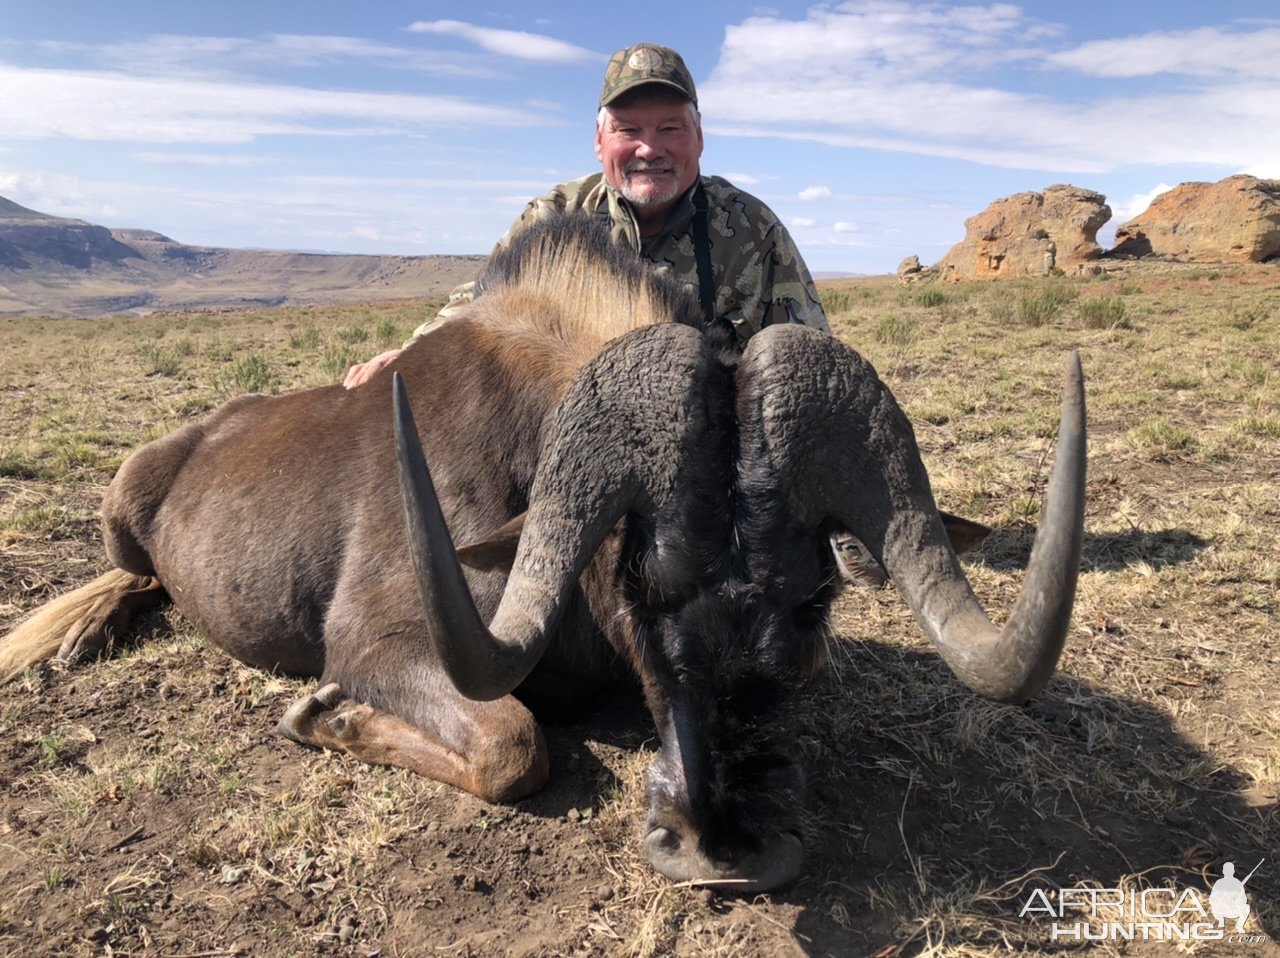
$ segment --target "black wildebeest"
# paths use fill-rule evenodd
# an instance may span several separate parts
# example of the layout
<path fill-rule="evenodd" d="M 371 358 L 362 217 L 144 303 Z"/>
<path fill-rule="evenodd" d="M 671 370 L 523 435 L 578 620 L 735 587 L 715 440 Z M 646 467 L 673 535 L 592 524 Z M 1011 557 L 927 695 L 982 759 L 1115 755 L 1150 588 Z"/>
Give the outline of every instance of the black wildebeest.
<path fill-rule="evenodd" d="M 1084 466 L 1083 386 L 1077 359 L 1070 363 L 1057 456 L 1046 508 L 1018 603 L 1003 630 L 994 628 L 969 589 L 933 499 L 910 425 L 868 363 L 835 339 L 799 326 L 769 327 L 736 356 L 700 326 L 696 303 L 585 220 L 566 218 L 539 227 L 494 260 L 467 315 L 438 326 L 397 360 L 393 427 L 391 370 L 353 392 L 331 387 L 277 397 L 249 396 L 140 449 L 124 463 L 103 501 L 104 539 L 115 570 L 41 610 L 0 645 L 0 663 L 9 673 L 55 652 L 72 661 L 97 653 L 139 608 L 168 596 L 209 640 L 246 663 L 320 677 L 320 687 L 287 710 L 279 729 L 296 740 L 411 769 L 498 802 L 517 799 L 543 784 L 549 765 L 539 726 L 521 700 L 566 696 L 623 665 L 638 678 L 662 745 L 647 774 L 646 855 L 668 877 L 758 889 L 784 884 L 800 871 L 803 778 L 788 721 L 794 695 L 824 660 L 837 580 L 829 536 L 847 529 L 883 564 L 950 667 L 969 688 L 1000 701 L 1024 702 L 1051 676 L 1069 623 L 1082 533 Z"/>

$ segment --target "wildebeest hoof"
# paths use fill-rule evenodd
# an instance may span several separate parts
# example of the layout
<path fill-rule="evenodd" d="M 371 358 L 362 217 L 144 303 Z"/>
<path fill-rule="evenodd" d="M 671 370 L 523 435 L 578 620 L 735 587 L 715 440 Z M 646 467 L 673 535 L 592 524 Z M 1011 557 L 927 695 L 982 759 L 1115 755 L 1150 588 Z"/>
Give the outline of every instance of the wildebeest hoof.
<path fill-rule="evenodd" d="M 342 699 L 342 692 L 340 686 L 336 683 L 331 682 L 317 689 L 312 697 L 326 709 L 333 709 Z"/>
<path fill-rule="evenodd" d="M 82 615 L 67 629 L 56 657 L 59 661 L 69 664 L 76 664 L 93 659 L 112 649 L 117 637 L 127 633 L 129 625 L 136 615 L 159 604 L 166 594 L 154 577 L 129 575 L 116 569 L 92 583 L 90 588 L 101 583 L 102 587 L 97 597 Z"/>
<path fill-rule="evenodd" d="M 277 734 L 308 745 L 314 740 L 314 726 L 320 714 L 334 709 L 342 699 L 342 692 L 338 683 L 329 683 L 304 696 L 291 705 L 277 725 Z"/>
<path fill-rule="evenodd" d="M 69 664 L 77 664 L 97 657 L 110 648 L 112 644 L 112 633 L 98 617 L 91 614 L 77 620 L 68 631 L 57 654 L 57 661 Z"/>

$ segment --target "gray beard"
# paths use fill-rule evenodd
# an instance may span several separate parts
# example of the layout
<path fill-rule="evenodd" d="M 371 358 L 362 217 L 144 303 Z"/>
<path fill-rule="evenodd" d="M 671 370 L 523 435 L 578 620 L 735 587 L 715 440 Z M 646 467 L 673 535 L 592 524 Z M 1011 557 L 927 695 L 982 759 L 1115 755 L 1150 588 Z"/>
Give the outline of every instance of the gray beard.
<path fill-rule="evenodd" d="M 635 191 L 630 187 L 628 180 L 625 175 L 619 191 L 633 206 L 642 207 L 660 205 L 671 201 L 680 195 L 681 191 L 678 180 L 668 189 L 657 193 L 650 191 L 642 194 Z"/>

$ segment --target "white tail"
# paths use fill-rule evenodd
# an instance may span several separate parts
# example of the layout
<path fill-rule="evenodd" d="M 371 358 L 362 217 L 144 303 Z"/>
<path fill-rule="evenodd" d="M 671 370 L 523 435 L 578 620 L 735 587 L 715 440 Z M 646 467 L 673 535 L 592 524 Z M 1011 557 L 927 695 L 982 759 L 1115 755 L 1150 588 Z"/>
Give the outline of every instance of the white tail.
<path fill-rule="evenodd" d="M 38 609 L 0 640 L 0 684 L 11 681 L 32 665 L 47 660 L 57 653 L 69 631 L 104 599 L 113 595 L 119 598 L 150 580 L 114 568 L 80 588 L 59 597 Z"/>

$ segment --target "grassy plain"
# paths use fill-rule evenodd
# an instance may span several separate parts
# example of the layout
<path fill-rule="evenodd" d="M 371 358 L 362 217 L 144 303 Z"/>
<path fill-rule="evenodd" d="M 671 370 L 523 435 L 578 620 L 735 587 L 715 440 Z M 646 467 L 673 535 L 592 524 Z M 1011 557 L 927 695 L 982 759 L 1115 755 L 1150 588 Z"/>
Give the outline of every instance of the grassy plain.
<path fill-rule="evenodd" d="M 79 670 L 34 669 L 0 692 L 0 885 L 0 952 L 29 955 L 875 955 L 1007 955 L 1075 950 L 1043 914 L 1019 914 L 1038 888 L 1207 889 L 1229 859 L 1241 875 L 1266 858 L 1250 883 L 1249 943 L 1105 942 L 1099 953 L 1280 954 L 1280 734 L 1277 590 L 1280 585 L 1280 277 L 1278 268 L 1134 268 L 1104 277 L 947 286 L 907 285 L 880 278 L 824 284 L 834 332 L 870 358 L 912 418 L 940 505 L 997 529 L 964 563 L 976 592 L 998 623 L 1007 615 L 1022 576 L 1052 455 L 1064 354 L 1079 349 L 1088 382 L 1091 457 L 1085 551 L 1074 624 L 1058 676 L 1035 702 L 1021 709 L 984 703 L 960 687 L 933 653 L 894 590 L 845 592 L 833 610 L 840 640 L 831 672 L 807 693 L 802 751 L 811 768 L 810 855 L 803 880 L 779 893 L 745 901 L 663 882 L 641 860 L 637 840 L 653 732 L 637 708 L 550 729 L 554 781 L 539 796 L 500 808 L 404 773 L 301 748 L 271 735 L 278 716 L 309 684 L 252 670 L 211 651 L 174 612 L 147 620 L 138 643 Z M 423 303 L 0 323 L 0 631 L 44 601 L 106 569 L 94 516 L 105 485 L 127 452 L 247 390 L 286 390 L 334 382 L 350 362 L 398 342 L 435 308 Z"/>

